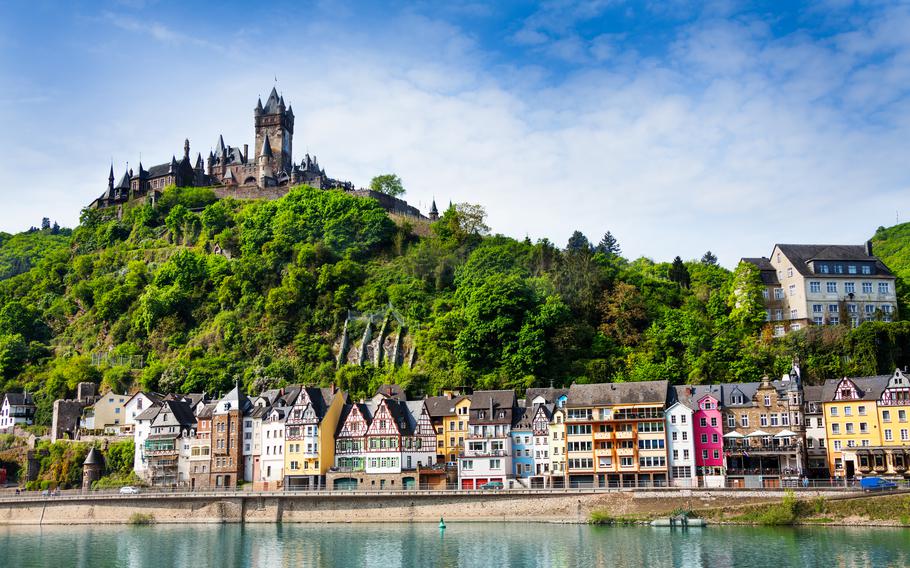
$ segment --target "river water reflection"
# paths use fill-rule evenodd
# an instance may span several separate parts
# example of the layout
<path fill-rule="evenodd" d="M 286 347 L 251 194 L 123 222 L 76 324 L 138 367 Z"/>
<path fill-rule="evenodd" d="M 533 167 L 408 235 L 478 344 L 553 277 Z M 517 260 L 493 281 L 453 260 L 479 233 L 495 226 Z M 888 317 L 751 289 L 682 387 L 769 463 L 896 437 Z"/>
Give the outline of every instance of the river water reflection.
<path fill-rule="evenodd" d="M 67 527 L 0 527 L 0 567 L 30 568 L 37 567 L 63 568 L 152 567 L 202 568 L 209 566 L 274 567 L 278 566 L 375 568 L 412 567 L 601 567 L 629 568 L 700 567 L 816 567 L 833 568 L 910 566 L 910 530 L 869 528 L 787 528 L 713 527 L 683 531 L 642 527 L 602 527 L 529 523 L 451 523 L 443 534 L 432 524 L 269 525 L 181 525 L 137 527 L 76 525 Z"/>

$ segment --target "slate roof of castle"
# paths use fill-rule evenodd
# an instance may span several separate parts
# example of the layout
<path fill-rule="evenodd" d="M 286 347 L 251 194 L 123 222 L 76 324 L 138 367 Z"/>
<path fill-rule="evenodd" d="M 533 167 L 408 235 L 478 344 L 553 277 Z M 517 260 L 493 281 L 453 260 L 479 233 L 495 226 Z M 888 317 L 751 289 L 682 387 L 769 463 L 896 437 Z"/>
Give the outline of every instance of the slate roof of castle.
<path fill-rule="evenodd" d="M 91 447 L 83 464 L 84 465 L 103 465 L 103 459 L 99 451 L 95 447 Z"/>
<path fill-rule="evenodd" d="M 271 92 L 263 109 L 263 112 L 267 114 L 274 114 L 279 112 L 279 105 L 283 105 L 283 99 L 280 99 L 275 87 L 274 86 Z"/>

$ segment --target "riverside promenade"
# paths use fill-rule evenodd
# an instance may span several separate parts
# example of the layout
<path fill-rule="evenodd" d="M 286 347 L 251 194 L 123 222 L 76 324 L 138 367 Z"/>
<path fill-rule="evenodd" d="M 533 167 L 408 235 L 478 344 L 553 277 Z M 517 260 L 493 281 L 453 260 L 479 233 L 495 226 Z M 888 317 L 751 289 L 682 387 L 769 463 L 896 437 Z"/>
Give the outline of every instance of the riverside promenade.
<path fill-rule="evenodd" d="M 437 522 L 441 518 L 457 521 L 587 522 L 592 511 L 602 511 L 615 516 L 664 515 L 678 509 L 692 510 L 778 501 L 783 495 L 784 489 L 645 488 L 640 489 L 520 489 L 494 491 L 445 490 L 256 492 L 243 490 L 202 492 L 146 492 L 135 495 L 121 495 L 115 492 L 65 493 L 56 495 L 0 493 L 0 525 L 125 524 L 140 515 L 155 523 L 261 523 Z M 852 497 L 863 494 L 853 488 L 809 488 L 795 490 L 800 498 L 824 497 L 830 499 Z"/>

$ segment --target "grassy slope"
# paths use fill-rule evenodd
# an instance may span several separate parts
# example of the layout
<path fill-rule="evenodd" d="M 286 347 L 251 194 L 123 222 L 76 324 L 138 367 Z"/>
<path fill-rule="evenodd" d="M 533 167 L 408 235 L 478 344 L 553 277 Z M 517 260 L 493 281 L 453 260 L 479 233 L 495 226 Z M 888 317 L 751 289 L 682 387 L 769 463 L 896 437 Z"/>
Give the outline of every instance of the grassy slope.
<path fill-rule="evenodd" d="M 906 282 L 910 282 L 910 223 L 904 223 L 887 228 L 879 228 L 872 240 L 875 254 L 881 258 L 887 266 Z"/>

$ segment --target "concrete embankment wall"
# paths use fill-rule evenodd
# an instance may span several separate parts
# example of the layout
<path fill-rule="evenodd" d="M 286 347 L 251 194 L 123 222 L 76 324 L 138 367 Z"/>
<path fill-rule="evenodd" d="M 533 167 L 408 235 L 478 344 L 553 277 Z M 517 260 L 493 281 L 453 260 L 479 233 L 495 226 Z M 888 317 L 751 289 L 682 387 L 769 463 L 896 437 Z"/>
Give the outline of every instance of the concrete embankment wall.
<path fill-rule="evenodd" d="M 127 523 L 135 513 L 150 515 L 156 523 L 384 522 L 437 522 L 441 518 L 456 521 L 504 521 L 585 522 L 594 509 L 612 515 L 662 515 L 681 507 L 692 510 L 774 501 L 781 498 L 781 492 L 683 490 L 679 491 L 630 491 L 515 494 L 507 491 L 483 494 L 368 493 L 358 494 L 296 494 L 240 493 L 231 495 L 221 494 L 56 497 L 46 499 L 0 498 L 0 524 L 28 524 Z M 841 496 L 842 492 L 800 492 L 800 497 Z"/>

